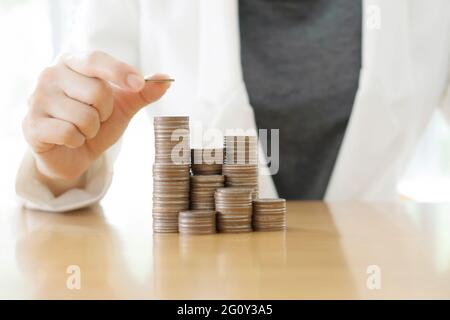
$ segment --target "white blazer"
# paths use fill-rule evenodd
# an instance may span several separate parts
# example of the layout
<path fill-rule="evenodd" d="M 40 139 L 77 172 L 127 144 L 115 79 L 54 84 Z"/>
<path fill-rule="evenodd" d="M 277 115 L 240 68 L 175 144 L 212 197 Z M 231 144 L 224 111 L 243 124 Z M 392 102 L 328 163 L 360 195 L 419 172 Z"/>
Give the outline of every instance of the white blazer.
<path fill-rule="evenodd" d="M 449 73 L 450 43 L 450 0 L 365 0 L 363 7 L 363 39 L 362 66 L 359 83 L 351 117 L 326 194 L 326 200 L 359 200 L 378 201 L 393 200 L 397 198 L 396 186 L 401 174 L 433 112 L 438 109 L 450 113 Z M 144 72 L 166 72 L 176 78 L 176 88 L 149 109 L 149 114 L 189 114 L 193 120 L 205 126 L 224 130 L 231 128 L 255 129 L 254 115 L 243 80 L 240 58 L 239 28 L 237 0 L 151 0 L 147 1 L 89 0 L 83 6 L 67 50 L 85 50 L 100 49 L 128 62 Z M 88 182 L 85 189 L 71 190 L 56 198 L 34 178 L 34 165 L 30 155 L 26 155 L 17 177 L 16 190 L 29 206 L 47 210 L 62 211 L 82 207 L 99 201 L 105 193 L 111 182 L 115 148 L 111 149 L 88 170 Z M 266 197 L 277 196 L 270 176 L 260 175 L 260 195 Z"/>

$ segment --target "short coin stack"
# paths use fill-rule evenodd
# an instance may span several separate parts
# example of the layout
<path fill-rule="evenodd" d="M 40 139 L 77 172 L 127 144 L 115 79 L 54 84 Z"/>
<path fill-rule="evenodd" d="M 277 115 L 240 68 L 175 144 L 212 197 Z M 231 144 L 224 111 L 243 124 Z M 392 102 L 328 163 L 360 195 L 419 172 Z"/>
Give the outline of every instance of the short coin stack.
<path fill-rule="evenodd" d="M 252 190 L 243 188 L 219 188 L 215 194 L 215 201 L 217 216 L 217 225 L 219 232 L 231 233 L 248 232 L 252 231 Z"/>
<path fill-rule="evenodd" d="M 223 153 L 223 148 L 218 148 L 214 149 L 191 149 L 191 165 L 192 171 L 194 175 L 222 175 Z"/>
<path fill-rule="evenodd" d="M 285 199 L 258 199 L 253 201 L 253 226 L 255 231 L 278 231 L 286 229 L 286 203 Z"/>
<path fill-rule="evenodd" d="M 216 214 L 214 210 L 190 210 L 188 211 L 181 211 L 179 214 L 179 232 L 182 234 L 209 234 L 216 233 Z"/>
<path fill-rule="evenodd" d="M 216 189 L 224 187 L 224 175 L 215 175 L 197 175 L 191 176 L 191 180 L 190 193 L 191 197 L 190 200 L 191 206 L 190 204 L 191 209 L 200 209 L 215 210 L 215 201 L 214 196 Z"/>
<path fill-rule="evenodd" d="M 258 175 L 257 152 L 257 140 L 256 136 L 225 136 L 224 145 L 225 143 L 225 157 L 224 164 L 222 168 L 222 171 L 226 178 L 226 186 L 231 187 L 240 187 L 252 189 L 252 198 L 256 199 L 258 195 Z"/>
<path fill-rule="evenodd" d="M 173 233 L 178 232 L 178 212 L 189 209 L 190 163 L 189 134 L 189 117 L 155 117 L 154 121 L 155 131 L 155 162 L 153 166 L 153 231 L 159 233 Z"/>

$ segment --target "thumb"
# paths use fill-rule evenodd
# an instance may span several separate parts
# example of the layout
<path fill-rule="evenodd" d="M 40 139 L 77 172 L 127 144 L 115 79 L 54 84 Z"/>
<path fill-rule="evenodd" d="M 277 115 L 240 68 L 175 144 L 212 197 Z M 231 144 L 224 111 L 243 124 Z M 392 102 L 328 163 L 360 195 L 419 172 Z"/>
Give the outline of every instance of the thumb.
<path fill-rule="evenodd" d="M 164 82 L 146 82 L 144 88 L 138 92 L 133 92 L 121 89 L 117 87 L 113 87 L 114 101 L 114 109 L 112 115 L 101 125 L 101 129 L 94 138 L 86 141 L 86 144 L 93 157 L 95 158 L 116 142 L 120 137 L 131 119 L 142 107 L 159 99 L 166 91 L 171 86 L 169 81 Z M 167 75 L 158 74 L 151 77 L 150 79 L 157 80 L 169 79 Z"/>
<path fill-rule="evenodd" d="M 115 107 L 120 108 L 123 115 L 130 119 L 143 107 L 151 103 L 156 101 L 163 96 L 171 84 L 171 81 L 151 82 L 147 81 L 144 86 L 142 90 L 138 92 L 133 92 L 129 91 L 116 87 L 114 90 Z M 161 74 L 156 74 L 146 79 L 157 80 L 166 80 L 171 78 L 167 75 Z"/>

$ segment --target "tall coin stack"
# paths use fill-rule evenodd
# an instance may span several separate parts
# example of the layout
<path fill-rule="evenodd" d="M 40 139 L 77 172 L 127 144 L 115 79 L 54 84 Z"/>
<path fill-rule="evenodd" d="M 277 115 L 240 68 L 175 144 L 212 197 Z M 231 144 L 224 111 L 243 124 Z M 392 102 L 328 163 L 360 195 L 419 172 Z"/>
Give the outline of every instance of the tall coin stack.
<path fill-rule="evenodd" d="M 224 187 L 224 176 L 222 175 L 223 149 L 194 149 L 190 152 L 192 156 L 191 161 L 191 168 L 194 174 L 191 178 L 191 189 L 190 193 L 191 209 L 215 210 L 215 205 L 214 194 L 216 189 Z"/>
<path fill-rule="evenodd" d="M 286 229 L 286 203 L 285 199 L 258 199 L 253 201 L 253 226 L 255 231 L 278 231 Z"/>
<path fill-rule="evenodd" d="M 215 201 L 217 216 L 217 227 L 220 232 L 229 233 L 252 232 L 252 190 L 243 188 L 219 188 L 215 193 Z"/>
<path fill-rule="evenodd" d="M 183 164 L 190 164 L 191 153 L 190 146 L 189 117 L 179 116 L 161 116 L 154 118 L 155 142 L 155 163 L 174 164 L 180 165 Z"/>
<path fill-rule="evenodd" d="M 189 130 L 189 117 L 180 117 L 171 116 L 167 117 L 154 117 L 155 143 L 155 162 L 153 166 L 153 231 L 159 233 L 173 233 L 178 232 L 178 217 L 179 211 L 189 210 L 189 201 L 190 153 Z"/>
<path fill-rule="evenodd" d="M 225 177 L 226 186 L 231 187 L 235 187 L 248 188 L 252 190 L 252 198 L 255 199 L 258 197 L 258 169 L 257 136 L 225 136 L 224 140 L 225 150 L 225 155 L 224 164 L 222 168 L 222 172 Z"/>

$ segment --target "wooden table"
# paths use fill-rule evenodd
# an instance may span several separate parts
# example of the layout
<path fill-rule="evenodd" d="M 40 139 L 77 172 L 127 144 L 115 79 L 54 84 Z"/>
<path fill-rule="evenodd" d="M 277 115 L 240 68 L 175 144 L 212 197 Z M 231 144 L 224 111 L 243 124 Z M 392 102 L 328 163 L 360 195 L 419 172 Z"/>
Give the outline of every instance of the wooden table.
<path fill-rule="evenodd" d="M 416 204 L 408 202 L 395 204 L 332 203 L 312 202 L 288 202 L 288 230 L 284 232 L 256 232 L 245 234 L 219 234 L 204 236 L 158 235 L 151 232 L 151 212 L 149 206 L 106 205 L 64 214 L 31 211 L 18 208 L 0 209 L 0 298 L 132 298 L 165 299 L 181 298 L 194 299 L 293 299 L 316 298 L 450 298 L 450 204 Z M 81 289 L 67 289 L 67 280 L 79 268 Z"/>

